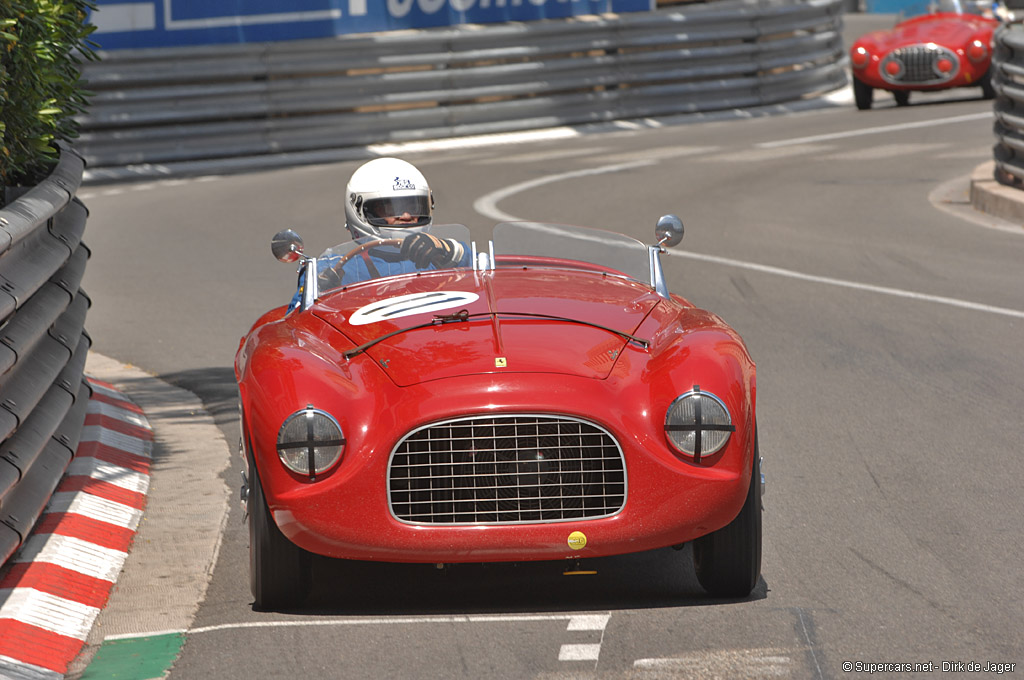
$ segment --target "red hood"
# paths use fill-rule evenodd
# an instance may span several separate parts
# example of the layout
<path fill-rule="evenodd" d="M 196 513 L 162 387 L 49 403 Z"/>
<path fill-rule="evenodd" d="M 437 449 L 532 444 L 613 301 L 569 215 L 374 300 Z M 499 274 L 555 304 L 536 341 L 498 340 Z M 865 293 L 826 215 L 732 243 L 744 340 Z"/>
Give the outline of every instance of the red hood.
<path fill-rule="evenodd" d="M 556 373 L 601 379 L 607 377 L 627 339 L 588 323 L 631 334 L 662 298 L 643 285 L 590 272 L 502 269 L 482 275 L 474 272 L 444 271 L 355 286 L 340 294 L 331 295 L 313 307 L 313 313 L 346 336 L 356 346 L 393 332 L 432 322 L 434 316 L 467 310 L 469 319 L 401 332 L 370 347 L 352 360 L 372 360 L 382 367 L 398 385 L 406 386 L 434 379 L 482 373 L 535 372 Z M 584 324 L 518 315 L 523 314 L 558 316 Z"/>
<path fill-rule="evenodd" d="M 871 32 L 858 39 L 853 46 L 873 47 L 875 52 L 886 52 L 901 47 L 918 44 L 935 43 L 955 50 L 964 48 L 970 40 L 982 33 L 986 33 L 984 40 L 988 43 L 996 22 L 969 15 L 941 14 L 916 18 L 902 23 L 890 30 Z"/>

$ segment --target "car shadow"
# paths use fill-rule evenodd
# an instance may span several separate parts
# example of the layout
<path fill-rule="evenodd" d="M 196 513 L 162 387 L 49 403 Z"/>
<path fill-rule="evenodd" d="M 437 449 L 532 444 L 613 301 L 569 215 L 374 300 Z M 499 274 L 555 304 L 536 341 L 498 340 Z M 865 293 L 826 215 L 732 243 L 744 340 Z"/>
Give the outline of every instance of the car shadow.
<path fill-rule="evenodd" d="M 762 576 L 750 596 L 740 599 L 713 598 L 702 589 L 694 576 L 691 550 L 688 545 L 680 550 L 668 548 L 627 555 L 583 560 L 510 563 L 433 565 L 381 563 L 337 560 L 315 557 L 313 567 L 314 587 L 304 604 L 287 612 L 318 616 L 472 615 L 640 609 L 743 603 L 767 598 L 768 586 Z"/>
<path fill-rule="evenodd" d="M 993 102 L 994 100 L 983 97 L 979 92 L 975 93 L 970 90 L 977 88 L 963 88 L 961 89 L 945 90 L 930 92 L 913 92 L 907 104 L 900 106 L 896 103 L 891 93 L 879 90 L 875 90 L 872 110 L 881 110 L 902 108 L 927 107 L 961 104 L 967 102 Z"/>

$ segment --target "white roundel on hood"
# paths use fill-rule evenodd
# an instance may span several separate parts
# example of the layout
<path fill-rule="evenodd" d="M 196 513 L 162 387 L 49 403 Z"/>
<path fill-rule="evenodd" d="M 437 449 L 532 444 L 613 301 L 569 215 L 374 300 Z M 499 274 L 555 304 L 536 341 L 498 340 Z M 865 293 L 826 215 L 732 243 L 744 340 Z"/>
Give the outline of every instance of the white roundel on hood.
<path fill-rule="evenodd" d="M 388 298 L 368 304 L 357 310 L 349 317 L 348 323 L 357 326 L 419 314 L 427 314 L 462 306 L 476 301 L 480 298 L 476 293 L 460 291 L 433 291 L 429 292 L 411 294 Z"/>

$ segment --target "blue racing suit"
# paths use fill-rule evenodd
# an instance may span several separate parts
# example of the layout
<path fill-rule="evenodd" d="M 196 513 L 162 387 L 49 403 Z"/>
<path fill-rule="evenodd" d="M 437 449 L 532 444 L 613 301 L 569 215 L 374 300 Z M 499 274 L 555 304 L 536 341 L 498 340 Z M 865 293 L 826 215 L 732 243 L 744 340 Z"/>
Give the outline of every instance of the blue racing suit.
<path fill-rule="evenodd" d="M 432 263 L 423 268 L 417 267 L 413 261 L 402 256 L 398 246 L 381 246 L 372 248 L 349 259 L 342 267 L 343 275 L 339 283 L 335 283 L 328 289 L 333 289 L 373 278 L 391 276 L 437 269 Z M 305 275 L 304 270 L 299 275 L 298 288 L 287 308 L 289 313 L 301 305 Z M 317 266 L 318 271 L 321 275 L 330 268 L 334 267 L 341 258 L 341 254 L 318 258 Z M 472 257 L 469 250 L 463 243 L 463 254 L 459 262 L 451 267 L 470 267 Z"/>

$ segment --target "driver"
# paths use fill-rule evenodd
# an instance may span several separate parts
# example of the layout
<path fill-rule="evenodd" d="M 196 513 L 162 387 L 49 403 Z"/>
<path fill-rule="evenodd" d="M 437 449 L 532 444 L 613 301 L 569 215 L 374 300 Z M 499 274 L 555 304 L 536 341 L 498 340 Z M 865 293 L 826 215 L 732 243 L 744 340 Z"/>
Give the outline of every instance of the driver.
<path fill-rule="evenodd" d="M 357 254 L 338 267 L 343 253 L 334 253 L 318 259 L 318 269 L 325 288 L 333 288 L 372 278 L 410 273 L 420 270 L 470 265 L 470 255 L 465 245 L 454 239 L 439 238 L 429 233 L 434 205 L 433 196 L 426 179 L 416 167 L 405 161 L 394 158 L 378 158 L 363 164 L 352 175 L 346 188 L 345 199 L 346 228 L 357 243 L 401 239 L 403 244 L 374 246 Z M 298 307 L 302 296 L 303 277 L 299 277 L 299 287 L 289 306 L 289 311 Z"/>

